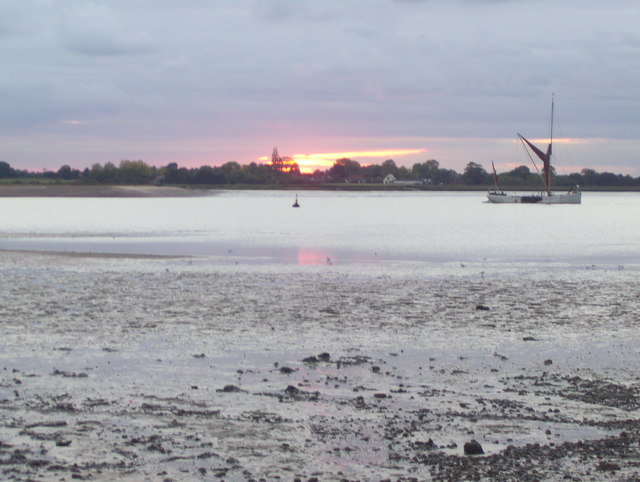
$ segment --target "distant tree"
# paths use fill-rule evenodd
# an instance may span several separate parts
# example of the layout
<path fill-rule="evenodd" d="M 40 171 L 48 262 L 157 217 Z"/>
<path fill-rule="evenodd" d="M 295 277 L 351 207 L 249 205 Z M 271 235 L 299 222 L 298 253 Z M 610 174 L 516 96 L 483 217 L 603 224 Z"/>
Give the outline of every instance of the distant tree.
<path fill-rule="evenodd" d="M 276 178 L 280 177 L 282 181 L 282 176 L 278 176 L 278 174 L 274 172 L 270 165 L 258 164 L 253 162 L 246 166 L 242 166 L 243 177 L 245 182 L 249 184 L 272 184 L 276 183 Z M 286 177 L 292 178 L 295 176 L 289 175 Z"/>
<path fill-rule="evenodd" d="M 621 184 L 625 186 L 631 187 L 634 186 L 639 186 L 640 184 L 640 177 L 634 179 L 633 177 L 627 174 L 623 176 L 619 174 L 619 179 Z"/>
<path fill-rule="evenodd" d="M 211 166 L 204 165 L 197 169 L 192 178 L 193 182 L 200 184 L 220 184 L 224 182 L 225 177 L 223 173 L 221 168 L 215 168 Z"/>
<path fill-rule="evenodd" d="M 413 174 L 412 173 L 407 167 L 403 166 L 399 166 L 397 170 L 397 173 L 396 178 L 399 179 L 410 179 L 414 178 Z"/>
<path fill-rule="evenodd" d="M 170 171 L 166 171 L 165 178 L 167 183 L 178 184 L 186 184 L 195 182 L 194 179 L 194 171 L 183 167 Z"/>
<path fill-rule="evenodd" d="M 335 161 L 334 165 L 329 169 L 328 174 L 334 181 L 343 181 L 347 179 L 351 176 L 360 175 L 362 168 L 359 162 L 346 158 L 342 158 Z"/>
<path fill-rule="evenodd" d="M 440 169 L 437 173 L 434 178 L 434 184 L 439 185 L 455 185 L 460 183 L 461 179 L 461 175 L 454 170 L 450 169 Z"/>
<path fill-rule="evenodd" d="M 220 168 L 222 173 L 227 184 L 237 184 L 243 182 L 242 170 L 241 166 L 237 162 L 233 161 L 223 164 Z"/>
<path fill-rule="evenodd" d="M 463 183 L 470 185 L 477 185 L 488 184 L 490 181 L 490 177 L 482 165 L 474 162 L 469 162 L 466 167 L 462 177 Z"/>
<path fill-rule="evenodd" d="M 417 163 L 412 166 L 412 173 L 415 178 L 424 180 L 431 183 L 435 183 L 435 179 L 436 179 L 440 170 L 439 162 L 435 160 L 428 160 L 422 163 Z"/>
<path fill-rule="evenodd" d="M 107 162 L 104 166 L 98 163 L 93 164 L 88 174 L 88 180 L 99 183 L 116 183 L 118 180 L 118 169 L 112 162 Z"/>
<path fill-rule="evenodd" d="M 385 177 L 389 174 L 391 174 L 398 179 L 402 178 L 401 177 L 399 170 L 394 160 L 388 159 L 383 162 L 381 166 L 381 175 L 383 179 Z"/>
<path fill-rule="evenodd" d="M 74 180 L 79 179 L 81 175 L 80 171 L 76 169 L 72 169 L 69 165 L 63 165 L 58 170 L 55 177 L 64 180 Z"/>
<path fill-rule="evenodd" d="M 118 178 L 119 182 L 129 184 L 149 184 L 155 179 L 155 169 L 149 166 L 141 160 L 134 161 L 128 160 L 124 160 L 120 162 L 118 170 Z"/>
<path fill-rule="evenodd" d="M 600 186 L 610 186 L 621 185 L 620 179 L 614 173 L 608 172 L 602 172 L 597 177 L 597 184 Z"/>
<path fill-rule="evenodd" d="M 62 165 L 57 172 L 57 177 L 64 180 L 68 180 L 71 179 L 72 170 L 70 166 L 68 165 Z"/>
<path fill-rule="evenodd" d="M 362 166 L 361 172 L 362 174 L 368 182 L 380 183 L 383 179 L 381 166 L 377 164 L 370 164 L 372 165 Z"/>
<path fill-rule="evenodd" d="M 15 172 L 13 168 L 12 168 L 10 164 L 4 161 L 0 161 L 0 178 L 8 178 L 13 177 L 15 176 Z"/>
<path fill-rule="evenodd" d="M 280 156 L 277 147 L 273 149 L 271 161 L 271 165 L 274 171 L 281 174 L 300 174 L 299 165 L 292 158 Z"/>
<path fill-rule="evenodd" d="M 582 185 L 584 184 L 582 175 L 579 173 L 572 173 L 567 176 L 567 182 L 564 184 L 573 185 Z"/>
<path fill-rule="evenodd" d="M 584 185 L 595 185 L 596 183 L 597 174 L 596 170 L 584 168 L 586 169 L 582 169 L 581 173 Z"/>
<path fill-rule="evenodd" d="M 526 166 L 523 165 L 518 167 L 507 173 L 509 175 L 515 177 L 521 178 L 522 180 L 522 184 L 526 185 L 528 179 L 531 174 L 531 173 L 530 169 Z"/>

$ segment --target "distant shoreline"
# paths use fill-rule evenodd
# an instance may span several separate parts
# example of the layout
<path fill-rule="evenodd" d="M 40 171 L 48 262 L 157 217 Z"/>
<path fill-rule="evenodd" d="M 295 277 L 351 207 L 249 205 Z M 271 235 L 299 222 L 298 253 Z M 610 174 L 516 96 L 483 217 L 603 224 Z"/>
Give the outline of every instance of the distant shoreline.
<path fill-rule="evenodd" d="M 294 185 L 218 185 L 204 186 L 200 185 L 184 186 L 119 185 L 65 184 L 0 184 L 0 198 L 5 197 L 101 197 L 126 198 L 181 197 L 190 197 L 211 196 L 225 190 L 274 190 L 297 191 L 342 191 L 363 192 L 376 191 L 399 192 L 486 192 L 489 188 L 474 186 L 442 186 L 350 184 Z M 628 187 L 595 188 L 582 189 L 588 192 L 636 192 L 640 190 Z M 529 192 L 540 192 L 536 189 L 515 187 L 503 189 L 506 191 Z M 565 190 L 560 188 L 558 192 Z"/>
<path fill-rule="evenodd" d="M 116 198 L 163 197 L 189 197 L 211 195 L 216 191 L 201 189 L 192 189 L 179 187 L 161 186 L 92 185 L 39 184 L 12 184 L 10 185 L 0 185 L 0 197 L 112 197 Z"/>

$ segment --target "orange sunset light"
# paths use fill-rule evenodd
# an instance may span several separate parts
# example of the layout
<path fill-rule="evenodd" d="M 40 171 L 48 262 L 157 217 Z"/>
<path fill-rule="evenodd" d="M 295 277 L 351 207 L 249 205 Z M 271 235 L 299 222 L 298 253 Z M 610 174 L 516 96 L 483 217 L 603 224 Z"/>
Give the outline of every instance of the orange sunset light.
<path fill-rule="evenodd" d="M 394 156 L 401 156 L 424 153 L 427 149 L 388 149 L 386 150 L 352 151 L 308 154 L 295 154 L 291 157 L 299 166 L 301 173 L 311 173 L 317 169 L 326 169 L 332 167 L 336 160 L 346 158 L 356 160 L 364 158 L 381 158 L 388 159 Z M 258 159 L 264 161 L 270 160 L 268 156 L 263 156 Z"/>

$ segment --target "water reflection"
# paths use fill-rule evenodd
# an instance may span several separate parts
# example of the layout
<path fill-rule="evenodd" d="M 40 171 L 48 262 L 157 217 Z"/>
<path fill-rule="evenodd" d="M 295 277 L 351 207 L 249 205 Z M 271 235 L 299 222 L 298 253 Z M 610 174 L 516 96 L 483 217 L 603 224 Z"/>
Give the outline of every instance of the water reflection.
<path fill-rule="evenodd" d="M 306 192 L 303 211 L 291 208 L 291 193 L 286 191 L 233 191 L 210 197 L 137 199 L 133 198 L 4 198 L 0 212 L 0 249 L 49 250 L 103 253 L 190 256 L 209 256 L 221 262 L 278 263 L 312 266 L 413 261 L 445 265 L 479 263 L 546 266 L 567 263 L 580 267 L 596 265 L 628 266 L 637 264 L 637 247 L 640 236 L 640 224 L 628 222 L 640 215 L 640 195 L 636 193 L 589 193 L 581 205 L 548 207 L 511 205 L 499 206 L 486 204 L 482 193 L 454 193 Z"/>
<path fill-rule="evenodd" d="M 298 248 L 297 255 L 297 264 L 300 266 L 325 265 L 329 265 L 333 264 L 333 260 L 332 256 L 330 252 L 326 250 L 310 248 Z"/>

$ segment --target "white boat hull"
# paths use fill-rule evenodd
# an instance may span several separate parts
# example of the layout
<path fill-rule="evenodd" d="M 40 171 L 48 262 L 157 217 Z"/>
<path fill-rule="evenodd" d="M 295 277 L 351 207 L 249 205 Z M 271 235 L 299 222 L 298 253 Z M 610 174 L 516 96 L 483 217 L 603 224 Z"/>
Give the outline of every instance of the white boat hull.
<path fill-rule="evenodd" d="M 561 194 L 534 193 L 528 194 L 508 194 L 500 192 L 491 192 L 487 195 L 489 203 L 512 203 L 535 204 L 581 204 L 581 192 L 572 192 Z"/>

